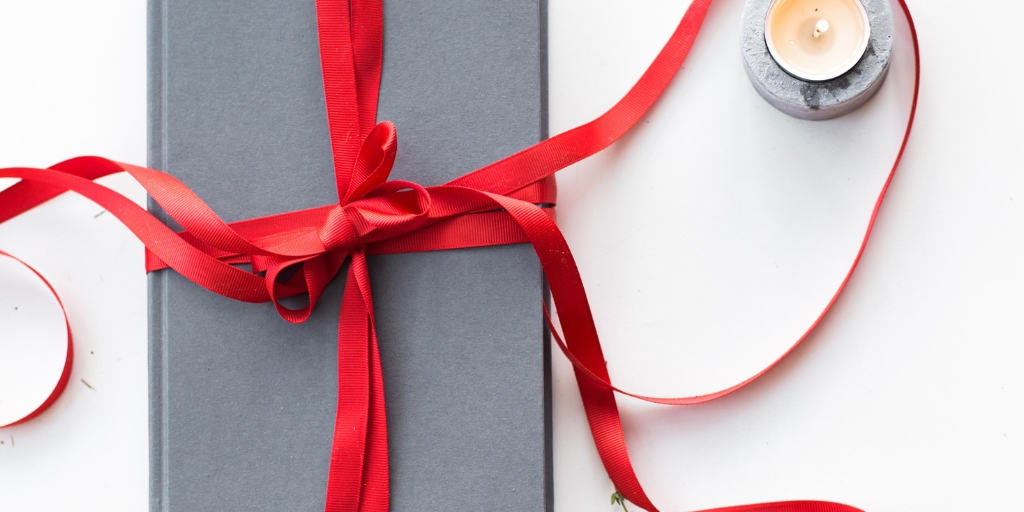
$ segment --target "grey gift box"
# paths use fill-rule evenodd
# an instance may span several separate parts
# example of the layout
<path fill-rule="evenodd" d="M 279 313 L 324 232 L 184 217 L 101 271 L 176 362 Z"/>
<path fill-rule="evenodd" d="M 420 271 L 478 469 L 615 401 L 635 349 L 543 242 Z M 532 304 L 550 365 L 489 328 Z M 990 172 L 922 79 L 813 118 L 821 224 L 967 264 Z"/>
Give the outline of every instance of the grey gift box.
<path fill-rule="evenodd" d="M 541 310 L 545 287 L 536 257 L 527 245 L 372 257 L 371 268 L 388 406 L 393 512 L 551 510 L 549 354 Z M 244 304 L 213 295 L 167 270 L 150 276 L 151 510 L 155 512 L 233 511 L 322 511 L 336 398 L 336 328 L 343 276 L 332 284 L 310 322 L 293 326 L 279 318 L 270 304 Z M 229 222 L 337 202 L 324 105 L 313 0 L 150 0 L 150 165 L 180 177 Z M 379 119 L 395 121 L 399 135 L 398 159 L 392 177 L 429 185 L 441 183 L 542 139 L 546 128 L 544 37 L 546 12 L 543 0 L 390 0 L 385 2 L 385 45 Z"/>

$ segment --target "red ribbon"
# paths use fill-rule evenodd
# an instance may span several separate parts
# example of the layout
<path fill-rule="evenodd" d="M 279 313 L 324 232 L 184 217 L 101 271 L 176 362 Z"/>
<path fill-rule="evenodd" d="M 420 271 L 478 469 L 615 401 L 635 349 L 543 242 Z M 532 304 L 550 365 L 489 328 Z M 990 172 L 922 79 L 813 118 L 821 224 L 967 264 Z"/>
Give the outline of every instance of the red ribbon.
<path fill-rule="evenodd" d="M 73 357 L 73 345 L 71 328 L 64 305 L 56 291 L 48 280 L 37 270 L 22 260 L 0 249 L 0 257 L 6 257 L 25 267 L 41 281 L 57 301 L 58 307 L 63 317 L 66 331 L 66 354 L 61 373 L 53 387 L 45 399 L 25 415 L 6 424 L 0 424 L 0 428 L 16 425 L 27 421 L 39 415 L 51 406 L 62 393 L 69 381 Z"/>
<path fill-rule="evenodd" d="M 686 59 L 712 0 L 694 0 L 669 41 L 633 88 L 604 115 L 452 181 L 433 188 L 387 178 L 394 162 L 397 139 L 393 124 L 375 124 L 382 51 L 382 0 L 317 0 L 318 26 L 326 101 L 339 200 L 337 204 L 227 224 L 182 183 L 163 172 L 95 157 L 74 158 L 47 169 L 9 168 L 0 170 L 0 177 L 20 178 L 20 182 L 0 193 L 0 223 L 67 191 L 75 191 L 104 207 L 130 229 L 147 247 L 147 270 L 171 268 L 197 284 L 223 296 L 250 302 L 274 301 L 280 316 L 293 323 L 306 321 L 328 282 L 349 262 L 338 330 L 338 405 L 326 497 L 327 512 L 386 512 L 388 508 L 388 461 L 384 394 L 367 263 L 367 254 L 423 251 L 529 242 L 534 246 L 546 275 L 564 335 L 551 325 L 555 340 L 573 364 L 597 450 L 615 486 L 633 503 L 651 512 L 657 511 L 640 485 L 629 458 L 614 392 L 659 404 L 694 405 L 725 397 L 758 379 L 799 346 L 820 323 L 847 284 L 862 255 L 887 190 L 906 147 L 916 110 L 921 65 L 916 30 L 905 0 L 899 0 L 910 27 L 915 54 L 914 94 L 905 133 L 893 166 L 879 194 L 860 248 L 844 280 L 814 323 L 778 360 L 742 383 L 711 394 L 680 398 L 647 397 L 620 390 L 610 380 L 582 282 L 570 250 L 549 212 L 534 203 L 554 203 L 553 175 L 559 170 L 603 150 L 631 129 L 653 105 Z M 132 201 L 92 180 L 117 172 L 129 172 L 185 231 L 176 233 Z M 859 510 L 846 505 L 817 501 L 793 501 L 722 508 L 707 512 L 843 512 Z M 19 423 L 41 412 L 56 399 L 67 380 L 71 361 L 70 332 L 67 365 L 49 399 Z M 306 295 L 309 304 L 295 311 L 280 305 L 281 298 Z M 250 263 L 251 272 L 233 265 Z"/>

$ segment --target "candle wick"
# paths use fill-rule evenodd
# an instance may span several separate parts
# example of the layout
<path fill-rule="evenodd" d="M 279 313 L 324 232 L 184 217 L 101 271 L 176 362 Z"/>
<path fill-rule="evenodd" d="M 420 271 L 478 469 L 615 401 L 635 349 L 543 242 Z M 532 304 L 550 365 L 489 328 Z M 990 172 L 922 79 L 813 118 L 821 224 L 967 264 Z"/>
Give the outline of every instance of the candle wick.
<path fill-rule="evenodd" d="M 814 31 L 812 35 L 815 40 L 823 36 L 830 28 L 830 24 L 826 19 L 822 18 L 817 21 Z"/>

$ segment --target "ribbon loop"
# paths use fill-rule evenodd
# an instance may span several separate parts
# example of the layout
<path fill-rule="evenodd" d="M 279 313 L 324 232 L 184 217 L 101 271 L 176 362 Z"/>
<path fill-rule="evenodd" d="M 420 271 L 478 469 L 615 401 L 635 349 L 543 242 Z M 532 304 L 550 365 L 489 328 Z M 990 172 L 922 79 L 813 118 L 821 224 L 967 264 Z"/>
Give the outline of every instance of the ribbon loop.
<path fill-rule="evenodd" d="M 339 205 L 331 208 L 317 234 L 327 250 L 349 252 L 372 243 L 403 235 L 418 228 L 428 220 L 431 207 L 431 197 L 427 189 L 416 183 L 398 180 L 388 181 L 396 156 L 397 140 L 395 127 L 391 122 L 383 122 L 376 125 L 366 137 L 350 174 L 344 178 L 347 182 Z"/>
<path fill-rule="evenodd" d="M 345 193 L 339 201 L 343 204 L 362 198 L 373 188 L 387 181 L 395 160 L 397 149 L 397 133 L 394 125 L 387 120 L 376 125 L 365 138 L 352 170 L 351 175 L 347 177 L 348 185 Z"/>

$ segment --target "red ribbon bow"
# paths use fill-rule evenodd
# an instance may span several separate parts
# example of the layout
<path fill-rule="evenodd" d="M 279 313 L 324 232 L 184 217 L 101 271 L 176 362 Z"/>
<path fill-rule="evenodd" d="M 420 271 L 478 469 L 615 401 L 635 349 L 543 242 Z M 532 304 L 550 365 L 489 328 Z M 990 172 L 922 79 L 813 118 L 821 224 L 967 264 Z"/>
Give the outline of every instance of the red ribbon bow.
<path fill-rule="evenodd" d="M 282 317 L 293 323 L 307 320 L 324 289 L 345 264 L 349 263 L 338 331 L 338 405 L 326 499 L 328 512 L 386 512 L 388 508 L 388 461 L 384 394 L 366 256 L 375 253 L 409 252 L 528 242 L 536 249 L 560 317 L 565 340 L 552 325 L 554 337 L 573 364 L 595 445 L 613 483 L 630 501 L 652 512 L 657 510 L 645 494 L 632 468 L 614 395 L 615 391 L 655 403 L 692 406 L 729 395 L 762 376 L 804 341 L 830 309 L 855 270 L 908 139 L 916 110 L 920 69 L 916 31 L 905 0 L 899 0 L 909 24 L 916 57 L 914 95 L 906 131 L 892 170 L 878 197 L 861 246 L 845 279 L 815 322 L 782 357 L 746 381 L 716 393 L 687 398 L 657 398 L 628 393 L 612 386 L 580 276 L 569 248 L 548 211 L 534 203 L 554 204 L 553 173 L 604 149 L 627 132 L 650 109 L 685 60 L 712 0 L 694 0 L 669 41 L 631 91 L 604 115 L 441 186 L 425 187 L 406 181 L 388 181 L 397 146 L 395 127 L 386 122 L 375 125 L 383 36 L 381 0 L 317 0 L 318 26 L 326 101 L 339 197 L 338 204 L 226 224 L 183 183 L 159 171 L 94 157 L 75 158 L 46 169 L 0 168 L 0 177 L 21 178 L 20 182 L 0 193 L 0 223 L 67 191 L 74 191 L 102 205 L 128 227 L 147 247 L 147 270 L 170 268 L 215 293 L 247 302 L 273 301 Z M 184 230 L 178 234 L 124 196 L 91 181 L 121 171 L 130 173 Z M 845 512 L 859 509 L 822 501 L 792 501 L 714 509 L 718 512 Z M 55 400 L 67 382 L 71 359 L 71 332 L 65 371 L 47 401 L 16 424 L 37 415 Z M 296 311 L 281 305 L 281 298 L 298 295 L 308 296 L 308 304 Z M 251 272 L 234 266 L 249 263 Z"/>

